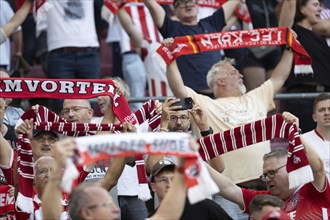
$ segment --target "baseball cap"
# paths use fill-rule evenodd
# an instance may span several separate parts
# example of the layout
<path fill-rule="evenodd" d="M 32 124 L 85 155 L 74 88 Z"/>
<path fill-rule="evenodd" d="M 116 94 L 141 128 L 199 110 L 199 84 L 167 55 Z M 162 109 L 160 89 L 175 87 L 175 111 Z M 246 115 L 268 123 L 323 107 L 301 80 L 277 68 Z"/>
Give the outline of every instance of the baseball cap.
<path fill-rule="evenodd" d="M 165 159 L 161 159 L 163 160 L 160 160 L 153 166 L 151 174 L 152 177 L 156 176 L 161 170 L 168 166 L 172 166 L 174 169 L 175 165 L 172 161 Z"/>
<path fill-rule="evenodd" d="M 56 132 L 52 131 L 38 130 L 33 130 L 33 137 L 36 137 L 44 133 L 48 133 L 52 135 L 53 137 L 58 138 L 59 138 L 58 134 Z"/>
<path fill-rule="evenodd" d="M 267 213 L 267 214 L 263 216 L 262 220 L 290 220 L 290 218 L 287 213 L 283 212 L 283 211 L 274 210 Z"/>

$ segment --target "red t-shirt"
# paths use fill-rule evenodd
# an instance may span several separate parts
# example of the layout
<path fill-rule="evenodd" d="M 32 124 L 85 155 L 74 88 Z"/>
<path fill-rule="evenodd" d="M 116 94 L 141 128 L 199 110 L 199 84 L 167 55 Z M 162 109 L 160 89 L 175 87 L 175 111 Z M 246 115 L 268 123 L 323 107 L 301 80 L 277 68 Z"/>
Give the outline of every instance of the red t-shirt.
<path fill-rule="evenodd" d="M 319 191 L 315 188 L 313 184 L 311 183 L 306 184 L 299 188 L 285 201 L 285 205 L 283 210 L 293 219 L 330 219 L 330 188 L 328 180 L 326 178 L 326 185 L 324 191 Z M 249 190 L 242 188 L 242 192 L 245 206 L 246 207 L 245 212 L 249 213 L 248 206 L 249 208 L 249 203 L 256 195 L 263 194 L 270 194 L 270 191 L 259 191 Z"/>

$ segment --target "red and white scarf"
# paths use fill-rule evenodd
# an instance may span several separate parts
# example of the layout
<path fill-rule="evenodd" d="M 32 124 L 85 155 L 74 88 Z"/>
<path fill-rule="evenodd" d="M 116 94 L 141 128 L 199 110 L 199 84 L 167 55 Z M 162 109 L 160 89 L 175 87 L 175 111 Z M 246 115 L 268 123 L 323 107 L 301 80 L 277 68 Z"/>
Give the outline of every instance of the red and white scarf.
<path fill-rule="evenodd" d="M 15 201 L 13 196 L 12 198 L 8 193 L 8 190 L 11 188 L 7 185 L 0 185 L 0 216 L 15 212 L 14 201 Z"/>
<path fill-rule="evenodd" d="M 311 65 L 311 58 L 299 42 L 294 38 L 291 30 L 285 27 L 277 27 L 275 28 L 268 28 L 248 30 L 238 31 L 234 31 L 214 33 L 191 35 L 176 37 L 173 44 L 169 47 L 161 46 L 156 50 L 160 54 L 167 64 L 170 64 L 173 60 L 182 55 L 195 54 L 210 51 L 225 49 L 231 49 L 244 48 L 257 46 L 288 45 L 294 52 L 294 74 L 303 74 L 313 73 Z"/>
<path fill-rule="evenodd" d="M 209 160 L 219 155 L 233 151 L 254 144 L 277 138 L 287 138 L 289 142 L 288 153 L 288 158 L 286 168 L 289 175 L 289 185 L 290 189 L 294 188 L 306 183 L 313 181 L 313 174 L 300 139 L 296 124 L 288 123 L 284 121 L 283 116 L 278 114 L 267 118 L 244 125 L 219 133 L 208 136 L 198 140 L 200 146 L 199 153 L 204 160 Z"/>

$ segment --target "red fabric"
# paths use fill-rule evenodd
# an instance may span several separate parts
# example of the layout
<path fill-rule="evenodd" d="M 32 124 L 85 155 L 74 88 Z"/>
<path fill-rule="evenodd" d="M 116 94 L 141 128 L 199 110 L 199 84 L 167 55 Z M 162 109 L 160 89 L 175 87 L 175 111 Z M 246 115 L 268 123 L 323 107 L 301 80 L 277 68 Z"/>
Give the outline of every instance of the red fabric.
<path fill-rule="evenodd" d="M 14 197 L 10 197 L 8 193 L 8 190 L 11 188 L 7 185 L 0 185 L 0 216 L 9 213 L 14 213 L 15 211 L 14 201 Z"/>
<path fill-rule="evenodd" d="M 268 28 L 239 31 L 234 31 L 215 33 L 191 35 L 176 37 L 173 44 L 169 47 L 161 46 L 156 50 L 163 58 L 166 63 L 170 64 L 173 60 L 182 55 L 194 54 L 223 49 L 231 49 L 244 48 L 257 46 L 288 45 L 294 51 L 295 73 L 310 73 L 311 69 L 311 58 L 305 50 L 293 36 L 291 30 L 285 27 L 278 27 L 276 28 Z M 303 65 L 310 67 L 304 72 L 295 72 L 302 70 L 295 68 Z"/>
<path fill-rule="evenodd" d="M 288 159 L 286 167 L 289 174 L 292 172 L 293 176 L 294 171 L 309 166 L 309 163 L 299 136 L 298 130 L 295 124 L 286 123 L 281 115 L 277 114 L 270 117 L 234 128 L 223 132 L 207 136 L 198 140 L 200 146 L 199 153 L 204 160 L 208 160 L 222 154 L 264 141 L 270 140 L 276 137 L 281 138 L 286 138 L 289 140 L 288 155 Z"/>
<path fill-rule="evenodd" d="M 2 98 L 42 98 L 75 99 L 84 99 L 93 98 L 109 95 L 113 104 L 112 109 L 116 116 L 121 122 L 128 121 L 135 125 L 136 122 L 135 117 L 131 111 L 126 100 L 123 95 L 118 95 L 112 80 L 108 80 L 78 79 L 80 80 L 72 79 L 48 79 L 26 78 L 0 78 L 0 90 Z"/>

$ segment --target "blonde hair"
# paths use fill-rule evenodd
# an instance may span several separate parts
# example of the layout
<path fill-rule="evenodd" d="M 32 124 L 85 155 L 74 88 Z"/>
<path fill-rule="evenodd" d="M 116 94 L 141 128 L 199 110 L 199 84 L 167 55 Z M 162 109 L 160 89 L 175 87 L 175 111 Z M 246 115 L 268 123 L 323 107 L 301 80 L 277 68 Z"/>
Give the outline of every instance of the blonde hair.
<path fill-rule="evenodd" d="M 221 73 L 221 67 L 223 67 L 225 65 L 235 65 L 235 59 L 225 57 L 224 60 L 221 60 L 213 65 L 209 71 L 208 71 L 206 79 L 207 80 L 207 84 L 210 89 L 213 89 L 215 81 L 215 76 L 219 73 Z"/>

